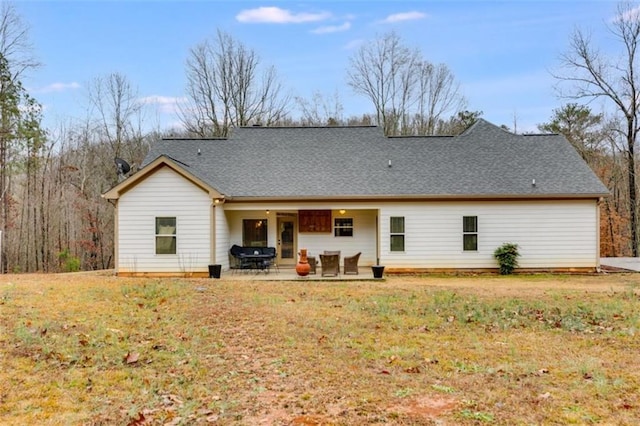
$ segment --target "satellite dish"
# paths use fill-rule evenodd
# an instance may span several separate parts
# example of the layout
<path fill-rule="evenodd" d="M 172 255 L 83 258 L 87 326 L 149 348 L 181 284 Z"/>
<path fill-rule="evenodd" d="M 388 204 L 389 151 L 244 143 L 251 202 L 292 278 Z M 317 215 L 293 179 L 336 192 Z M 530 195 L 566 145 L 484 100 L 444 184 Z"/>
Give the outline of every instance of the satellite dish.
<path fill-rule="evenodd" d="M 117 167 L 118 173 L 118 174 L 123 176 L 127 174 L 131 169 L 129 164 L 124 160 L 120 158 L 115 158 L 115 163 Z"/>

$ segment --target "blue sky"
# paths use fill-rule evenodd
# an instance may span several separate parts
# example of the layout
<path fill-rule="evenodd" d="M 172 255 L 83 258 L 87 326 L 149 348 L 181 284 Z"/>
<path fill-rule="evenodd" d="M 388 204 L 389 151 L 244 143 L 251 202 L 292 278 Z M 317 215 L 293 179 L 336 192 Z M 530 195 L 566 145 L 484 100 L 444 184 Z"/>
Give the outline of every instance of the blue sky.
<path fill-rule="evenodd" d="M 426 1 L 120 1 L 109 1 L 19 1 L 15 3 L 18 12 L 29 26 L 35 55 L 43 65 L 25 78 L 24 84 L 45 109 L 45 126 L 54 128 L 59 122 L 85 118 L 87 108 L 86 85 L 94 79 L 115 72 L 124 74 L 148 105 L 147 125 L 165 127 L 177 122 L 174 106 L 185 94 L 185 62 L 190 48 L 208 38 L 214 37 L 217 29 L 228 32 L 258 53 L 264 65 L 274 65 L 286 89 L 294 96 L 309 97 L 316 91 L 329 95 L 338 92 L 347 116 L 374 111 L 365 99 L 353 93 L 346 83 L 346 71 L 350 57 L 361 44 L 394 29 L 408 46 L 418 48 L 429 62 L 447 64 L 457 78 L 470 110 L 482 110 L 484 119 L 512 127 L 515 115 L 519 131 L 534 131 L 537 124 L 548 120 L 554 109 L 567 102 L 556 97 L 553 88 L 555 81 L 549 71 L 558 68 L 558 56 L 567 49 L 570 35 L 576 27 L 592 30 L 594 40 L 605 50 L 614 44 L 605 27 L 615 13 L 616 1 Z"/>

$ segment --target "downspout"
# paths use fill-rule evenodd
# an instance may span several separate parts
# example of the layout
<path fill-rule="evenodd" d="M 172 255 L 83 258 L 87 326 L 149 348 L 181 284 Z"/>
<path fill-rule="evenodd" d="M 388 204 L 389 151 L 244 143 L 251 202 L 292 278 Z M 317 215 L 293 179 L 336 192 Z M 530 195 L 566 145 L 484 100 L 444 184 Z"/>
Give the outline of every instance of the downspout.
<path fill-rule="evenodd" d="M 114 210 L 114 265 L 115 275 L 118 276 L 119 272 L 119 216 L 118 199 L 113 200 Z"/>
<path fill-rule="evenodd" d="M 212 200 L 212 207 L 210 221 L 211 230 L 210 243 L 210 256 L 211 264 L 216 264 L 217 254 L 216 246 L 217 248 L 216 239 L 216 207 L 215 202 L 216 201 Z"/>
<path fill-rule="evenodd" d="M 376 265 L 380 265 L 380 257 L 379 259 L 380 253 L 380 238 L 379 231 L 380 227 L 379 220 L 379 211 L 378 209 L 378 213 L 376 216 Z"/>
<path fill-rule="evenodd" d="M 602 197 L 597 200 L 596 205 L 596 271 L 601 273 L 600 254 L 600 234 L 601 206 L 603 199 Z"/>

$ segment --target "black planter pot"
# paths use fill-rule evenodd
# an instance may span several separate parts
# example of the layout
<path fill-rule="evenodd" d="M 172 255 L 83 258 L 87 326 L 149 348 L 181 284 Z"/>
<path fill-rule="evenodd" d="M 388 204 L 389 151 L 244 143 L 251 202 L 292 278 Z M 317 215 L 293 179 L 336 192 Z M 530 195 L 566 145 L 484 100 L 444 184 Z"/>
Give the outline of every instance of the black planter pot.
<path fill-rule="evenodd" d="M 379 279 L 383 278 L 383 274 L 385 266 L 379 265 L 373 265 L 372 267 L 373 277 L 377 279 Z"/>
<path fill-rule="evenodd" d="M 218 278 L 218 280 L 221 276 L 221 266 L 223 265 L 218 264 L 214 264 L 212 265 L 208 265 L 209 273 L 209 278 Z"/>

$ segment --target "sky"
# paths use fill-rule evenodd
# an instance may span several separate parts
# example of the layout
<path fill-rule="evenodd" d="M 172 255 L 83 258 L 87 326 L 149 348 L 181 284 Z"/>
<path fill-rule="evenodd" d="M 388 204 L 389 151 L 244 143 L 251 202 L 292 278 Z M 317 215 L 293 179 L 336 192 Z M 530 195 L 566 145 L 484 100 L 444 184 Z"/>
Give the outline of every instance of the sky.
<path fill-rule="evenodd" d="M 517 126 L 517 132 L 534 132 L 538 124 L 549 121 L 553 111 L 570 101 L 558 98 L 552 72 L 558 70 L 560 55 L 567 51 L 571 34 L 577 28 L 591 32 L 593 41 L 605 51 L 617 47 L 606 27 L 614 16 L 617 2 L 611 0 L 465 1 L 403 1 L 399 0 L 335 1 L 284 1 L 280 0 L 232 1 L 215 0 L 187 1 L 72 1 L 19 0 L 14 3 L 28 29 L 35 56 L 43 65 L 24 76 L 23 85 L 44 106 L 44 125 L 49 129 L 87 117 L 88 107 L 87 86 L 96 79 L 116 72 L 125 75 L 146 107 L 145 126 L 165 128 L 177 125 L 176 105 L 184 99 L 186 86 L 185 63 L 191 48 L 207 39 L 213 39 L 219 28 L 257 52 L 263 66 L 274 66 L 288 95 L 309 98 L 317 91 L 328 97 L 338 92 L 346 116 L 373 112 L 373 105 L 346 85 L 349 60 L 362 44 L 394 30 L 408 47 L 419 49 L 426 60 L 447 65 L 454 74 L 467 101 L 467 110 L 484 112 L 482 117 L 497 125 Z"/>

